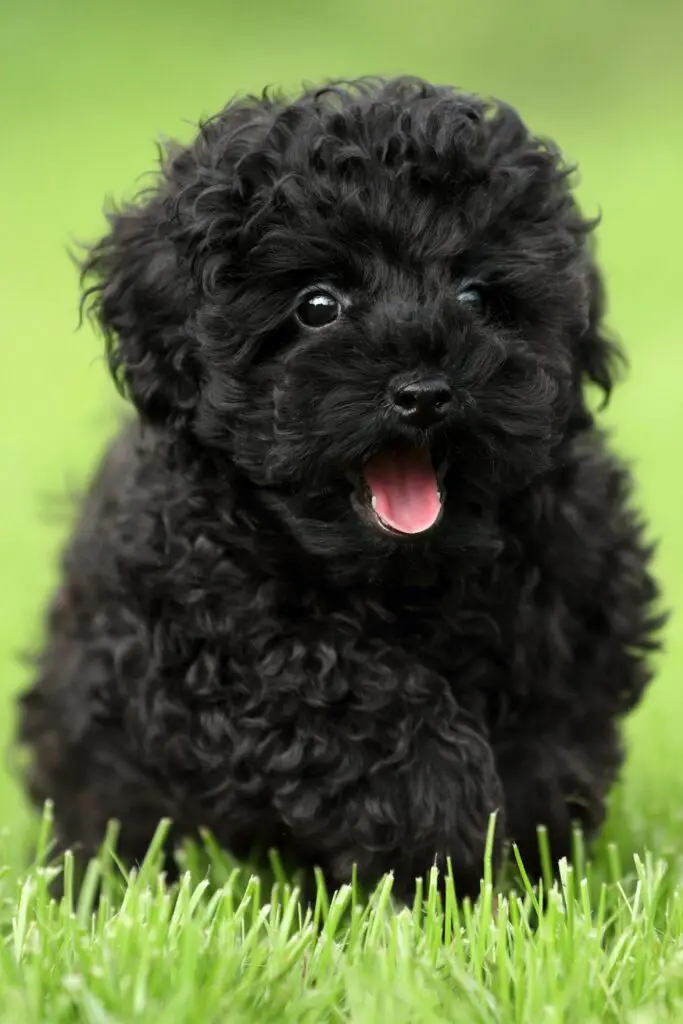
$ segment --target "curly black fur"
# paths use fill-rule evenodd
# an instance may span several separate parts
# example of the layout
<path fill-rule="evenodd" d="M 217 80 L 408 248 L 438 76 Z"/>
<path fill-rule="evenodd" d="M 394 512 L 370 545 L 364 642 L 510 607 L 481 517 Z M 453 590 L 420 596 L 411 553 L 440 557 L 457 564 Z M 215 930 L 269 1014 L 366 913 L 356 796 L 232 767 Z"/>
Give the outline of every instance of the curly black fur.
<path fill-rule="evenodd" d="M 171 816 L 180 835 L 207 827 L 238 856 L 273 845 L 302 866 L 320 865 L 332 885 L 347 880 L 355 863 L 362 883 L 392 869 L 401 896 L 435 862 L 451 856 L 460 895 L 477 893 L 489 814 L 498 810 L 498 837 L 516 839 L 530 873 L 538 870 L 536 825 L 546 824 L 555 856 L 568 854 L 574 819 L 592 834 L 603 818 L 605 797 L 621 763 L 618 722 L 641 698 L 658 629 L 649 551 L 629 502 L 629 474 L 607 450 L 583 396 L 586 381 L 610 393 L 618 351 L 602 332 L 602 293 L 585 220 L 571 195 L 568 170 L 554 146 L 531 135 L 513 109 L 412 79 L 360 82 L 307 92 L 293 102 L 272 95 L 235 101 L 202 127 L 192 146 L 169 149 L 158 184 L 135 203 L 111 214 L 109 233 L 86 258 L 85 298 L 104 330 L 112 373 L 138 414 L 114 444 L 97 477 L 68 550 L 36 684 L 22 698 L 21 740 L 32 748 L 31 794 L 54 800 L 59 842 L 91 855 L 113 816 L 122 822 L 121 853 L 134 861 L 142 855 L 160 816 Z M 380 446 L 401 438 L 432 445 L 446 461 L 446 506 L 435 528 L 408 540 L 372 528 L 351 503 L 351 476 Z M 383 397 L 392 378 L 436 370 L 447 377 L 456 398 L 447 419 L 423 432 L 395 420 Z M 345 296 L 345 315 L 318 333 L 299 327 L 292 313 L 301 289 L 319 283 Z M 483 288 L 484 308 L 462 308 L 457 289 L 473 279 Z"/>

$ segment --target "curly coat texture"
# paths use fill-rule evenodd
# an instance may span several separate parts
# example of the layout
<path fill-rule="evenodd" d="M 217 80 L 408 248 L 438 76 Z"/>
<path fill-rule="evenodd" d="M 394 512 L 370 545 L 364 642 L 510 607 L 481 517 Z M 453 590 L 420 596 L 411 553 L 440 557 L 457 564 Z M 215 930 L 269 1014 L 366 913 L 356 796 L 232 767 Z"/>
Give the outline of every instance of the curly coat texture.
<path fill-rule="evenodd" d="M 590 241 L 592 228 L 572 198 L 568 170 L 554 146 L 531 135 L 513 108 L 412 79 L 364 81 L 306 92 L 293 102 L 273 95 L 234 101 L 201 128 L 192 146 L 168 148 L 155 188 L 110 215 L 110 230 L 84 263 L 85 299 L 104 330 L 112 374 L 137 411 L 104 460 L 67 551 L 37 680 L 21 701 L 21 740 L 32 749 L 29 789 L 37 802 L 52 797 L 60 846 L 93 855 L 111 817 L 121 821 L 121 855 L 141 858 L 161 816 L 172 817 L 178 836 L 207 828 L 239 858 L 273 846 L 301 867 L 320 866 L 332 886 L 348 880 L 354 866 L 365 885 L 392 870 L 398 895 L 409 898 L 416 878 L 450 856 L 460 896 L 477 894 L 489 815 L 498 811 L 497 838 L 517 841 L 530 874 L 539 871 L 536 827 L 545 824 L 555 857 L 569 854 L 573 822 L 594 833 L 621 761 L 619 722 L 643 694 L 660 623 L 640 520 L 631 509 L 629 474 L 608 451 L 583 394 L 587 381 L 610 393 L 618 351 L 602 331 L 603 296 Z M 443 514 L 433 529 L 407 539 L 372 527 L 350 500 L 353 475 L 383 445 L 400 443 L 438 448 L 445 461 Z M 425 429 L 395 417 L 384 398 L 390 380 L 439 371 L 456 397 L 445 419 Z M 294 315 L 298 295 L 314 284 L 344 297 L 344 314 L 322 330 L 306 330 Z M 458 300 L 463 284 L 475 280 L 484 301 L 470 308 Z"/>

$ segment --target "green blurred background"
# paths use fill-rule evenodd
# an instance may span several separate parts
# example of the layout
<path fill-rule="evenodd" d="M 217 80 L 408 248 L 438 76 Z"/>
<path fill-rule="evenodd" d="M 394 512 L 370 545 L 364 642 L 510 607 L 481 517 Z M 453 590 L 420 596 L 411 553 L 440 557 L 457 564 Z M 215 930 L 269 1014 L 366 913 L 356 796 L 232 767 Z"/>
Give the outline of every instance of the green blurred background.
<path fill-rule="evenodd" d="M 40 638 L 42 605 L 52 581 L 64 524 L 54 520 L 60 490 L 83 483 L 120 410 L 102 366 L 101 347 L 88 328 L 76 334 L 78 291 L 66 249 L 72 239 L 97 235 L 105 195 L 130 195 L 155 159 L 154 139 L 163 134 L 188 138 L 197 119 L 218 109 L 234 92 L 367 73 L 414 73 L 506 99 L 517 106 L 534 129 L 554 136 L 581 168 L 580 196 L 588 212 L 603 211 L 600 247 L 610 295 L 610 322 L 627 346 L 632 371 L 608 413 L 618 447 L 633 462 L 654 536 L 660 539 L 659 568 L 671 606 L 683 604 L 683 517 L 681 503 L 683 404 L 683 286 L 683 117 L 683 4 L 678 0 L 573 0 L 477 0 L 347 0 L 336 4 L 303 0 L 193 0 L 0 0 L 0 332 L 3 383 L 0 392 L 0 740 L 4 745 L 13 727 L 12 696 L 28 678 L 18 654 Z M 616 831 L 666 846 L 683 820 L 683 775 L 678 760 L 683 712 L 683 636 L 674 615 L 658 681 L 629 727 L 631 751 Z M 0 826 L 20 833 L 28 819 L 9 771 L 0 776 Z"/>

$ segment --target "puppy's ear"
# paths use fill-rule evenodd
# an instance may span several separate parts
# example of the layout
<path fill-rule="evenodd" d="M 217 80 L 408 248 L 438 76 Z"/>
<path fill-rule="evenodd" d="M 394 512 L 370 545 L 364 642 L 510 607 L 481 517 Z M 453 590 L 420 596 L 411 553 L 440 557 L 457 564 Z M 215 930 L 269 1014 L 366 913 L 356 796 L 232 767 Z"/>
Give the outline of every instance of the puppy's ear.
<path fill-rule="evenodd" d="M 620 346 L 606 335 L 603 323 L 605 304 L 604 288 L 601 275 L 592 256 L 587 263 L 586 276 L 586 315 L 583 328 L 576 341 L 576 356 L 577 386 L 580 394 L 584 383 L 588 382 L 598 387 L 602 393 L 603 405 L 607 403 L 620 372 L 626 361 Z"/>
<path fill-rule="evenodd" d="M 109 232 L 89 251 L 82 265 L 83 305 L 99 324 L 105 336 L 108 363 L 119 389 L 132 400 L 144 420 L 181 429 L 191 422 L 200 397 L 202 374 L 196 317 L 200 304 L 210 304 L 211 293 L 229 270 L 237 238 L 260 172 L 259 160 L 248 160 L 282 102 L 268 94 L 232 101 L 214 118 L 202 124 L 193 144 L 187 147 L 171 143 L 162 154 L 158 186 L 141 196 L 138 201 L 109 214 Z"/>
<path fill-rule="evenodd" d="M 82 265 L 83 303 L 99 324 L 104 334 L 108 364 L 119 390 L 130 398 L 143 418 L 150 422 L 179 426 L 186 421 L 198 398 L 198 367 L 188 323 L 192 310 L 192 282 L 188 267 L 184 264 L 178 228 L 170 195 L 164 193 L 166 183 L 140 201 L 108 214 L 109 232 L 91 249 Z"/>

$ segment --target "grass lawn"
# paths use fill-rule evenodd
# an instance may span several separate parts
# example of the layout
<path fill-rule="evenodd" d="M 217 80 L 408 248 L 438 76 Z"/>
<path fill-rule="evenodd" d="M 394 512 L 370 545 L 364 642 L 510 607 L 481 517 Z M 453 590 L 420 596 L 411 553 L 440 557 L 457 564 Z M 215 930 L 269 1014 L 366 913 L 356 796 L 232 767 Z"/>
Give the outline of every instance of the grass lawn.
<path fill-rule="evenodd" d="M 425 1022 L 573 1021 L 580 1022 L 677 1020 L 683 994 L 681 963 L 683 906 L 662 865 L 635 857 L 632 878 L 626 881 L 615 848 L 606 849 L 612 879 L 597 886 L 588 865 L 563 866 L 560 882 L 548 892 L 543 912 L 531 887 L 495 903 L 490 878 L 484 878 L 478 905 L 458 907 L 450 878 L 441 903 L 434 880 L 417 892 L 414 906 L 398 910 L 391 903 L 391 878 L 386 878 L 367 903 L 359 903 L 350 885 L 327 897 L 321 885 L 315 906 L 303 914 L 294 891 L 276 884 L 270 889 L 215 862 L 220 884 L 213 886 L 189 872 L 172 894 L 161 884 L 154 844 L 147 861 L 117 896 L 119 875 L 107 853 L 92 866 L 78 900 L 50 901 L 46 892 L 50 871 L 35 870 L 18 886 L 8 884 L 3 923 L 6 939 L 0 950 L 0 1003 L 5 1021 L 52 1021 L 263 1022 Z M 104 895 L 97 910 L 92 907 L 93 887 L 103 878 Z M 66 860 L 67 894 L 71 888 L 71 863 Z"/>
<path fill-rule="evenodd" d="M 105 194 L 125 194 L 154 160 L 153 139 L 161 133 L 188 136 L 188 122 L 215 109 L 236 90 L 338 75 L 408 70 L 504 97 L 518 105 L 535 129 L 555 135 L 582 170 L 581 198 L 588 209 L 603 210 L 600 244 L 611 300 L 611 322 L 626 344 L 632 372 L 607 413 L 617 446 L 634 463 L 641 500 L 660 543 L 658 569 L 671 608 L 683 605 L 683 406 L 678 371 L 683 372 L 683 219 L 680 44 L 683 8 L 667 1 L 589 0 L 540 7 L 532 0 L 430 1 L 418 6 L 395 0 L 348 0 L 342 5 L 264 0 L 257 6 L 232 1 L 128 0 L 5 0 L 0 7 L 2 150 L 0 161 L 0 337 L 4 381 L 0 395 L 0 594 L 0 741 L 4 748 L 13 732 L 13 696 L 27 680 L 17 653 L 40 639 L 40 608 L 52 581 L 64 524 L 53 519 L 54 493 L 84 480 L 119 411 L 102 369 L 99 343 L 85 330 L 76 335 L 77 283 L 64 251 L 71 238 L 95 235 Z M 581 850 L 538 918 L 537 896 L 522 889 L 493 912 L 490 879 L 475 910 L 437 905 L 435 888 L 409 909 L 396 913 L 386 881 L 363 909 L 349 889 L 318 903 L 313 918 L 303 919 L 286 889 L 261 890 L 216 860 L 213 887 L 205 888 L 198 860 L 175 896 L 166 892 L 156 876 L 154 854 L 117 903 L 115 872 L 108 854 L 91 871 L 105 876 L 105 898 L 93 917 L 87 886 L 77 906 L 49 903 L 45 864 L 25 870 L 26 843 L 35 830 L 8 765 L 0 784 L 0 1024 L 22 1022 L 204 1021 L 504 1022 L 683 1021 L 683 775 L 681 757 L 683 637 L 674 613 L 656 683 L 627 728 L 629 759 L 605 832 L 587 864 Z"/>

